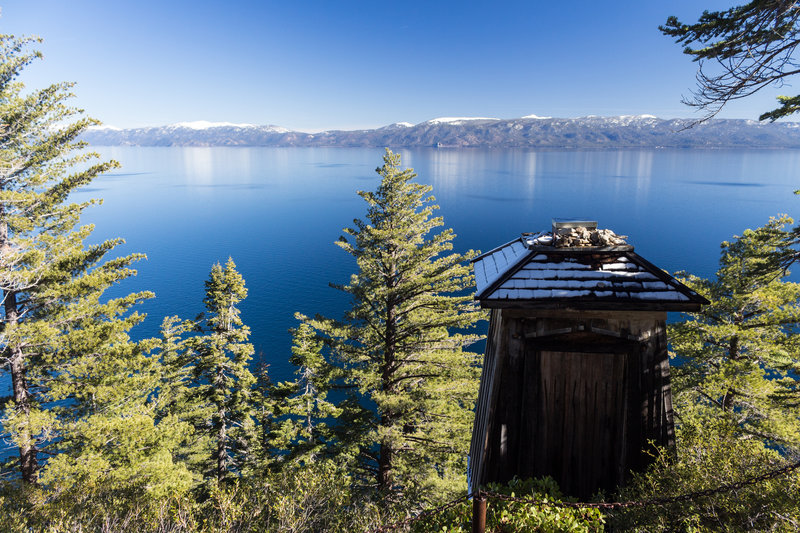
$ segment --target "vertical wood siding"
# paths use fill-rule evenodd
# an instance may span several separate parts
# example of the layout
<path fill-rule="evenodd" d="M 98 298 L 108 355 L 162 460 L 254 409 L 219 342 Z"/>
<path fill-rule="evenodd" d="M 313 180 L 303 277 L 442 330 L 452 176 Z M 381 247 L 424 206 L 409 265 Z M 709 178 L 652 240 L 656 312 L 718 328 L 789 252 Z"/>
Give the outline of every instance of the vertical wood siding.
<path fill-rule="evenodd" d="M 599 489 L 612 490 L 625 479 L 631 469 L 639 470 L 647 466 L 649 441 L 661 446 L 674 446 L 674 436 L 665 328 L 665 313 L 599 312 L 530 312 L 493 310 L 478 401 L 470 455 L 471 490 L 490 481 L 504 482 L 516 475 L 522 477 L 554 476 L 567 494 L 586 498 Z"/>

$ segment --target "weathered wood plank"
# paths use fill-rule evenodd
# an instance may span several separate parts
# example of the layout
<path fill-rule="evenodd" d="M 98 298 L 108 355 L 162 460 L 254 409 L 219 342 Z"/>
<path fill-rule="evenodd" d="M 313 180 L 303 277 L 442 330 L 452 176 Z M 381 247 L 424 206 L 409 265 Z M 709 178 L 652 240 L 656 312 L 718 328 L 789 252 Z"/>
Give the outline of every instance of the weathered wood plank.
<path fill-rule="evenodd" d="M 551 475 L 560 481 L 565 493 L 587 498 L 599 489 L 612 490 L 627 477 L 631 469 L 640 470 L 651 460 L 647 454 L 648 438 L 663 446 L 674 444 L 664 312 L 554 311 L 503 310 L 493 310 L 492 318 L 500 324 L 493 338 L 494 373 L 490 386 L 482 383 L 476 422 L 485 428 L 479 465 L 471 465 L 474 487 L 490 481 L 506 481 L 515 475 L 525 477 Z M 488 343 L 486 361 L 490 360 Z"/>
<path fill-rule="evenodd" d="M 502 314 L 504 318 L 523 318 L 530 319 L 534 318 L 551 319 L 566 319 L 570 320 L 579 319 L 604 319 L 617 321 L 622 320 L 627 320 L 651 323 L 653 321 L 665 321 L 667 317 L 667 313 L 662 311 L 634 311 L 626 312 L 625 310 L 615 311 L 591 310 L 583 310 L 579 311 L 562 309 L 563 310 L 532 310 L 510 309 L 503 309 Z"/>
<path fill-rule="evenodd" d="M 479 486 L 487 447 L 487 435 L 488 429 L 487 425 L 493 405 L 494 391 L 494 377 L 497 370 L 498 360 L 496 347 L 498 343 L 498 330 L 502 320 L 500 312 L 495 310 L 491 312 L 490 323 L 480 381 L 478 398 L 476 404 L 476 414 L 473 426 L 469 457 L 470 457 L 468 478 L 471 490 Z"/>

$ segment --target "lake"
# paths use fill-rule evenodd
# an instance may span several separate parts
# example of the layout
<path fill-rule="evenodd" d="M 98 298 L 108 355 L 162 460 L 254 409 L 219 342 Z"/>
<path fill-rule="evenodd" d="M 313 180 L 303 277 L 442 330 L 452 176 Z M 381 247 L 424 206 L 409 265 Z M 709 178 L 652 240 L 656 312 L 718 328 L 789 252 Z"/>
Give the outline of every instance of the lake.
<path fill-rule="evenodd" d="M 242 306 L 243 321 L 251 327 L 254 347 L 269 363 L 273 379 L 286 379 L 292 370 L 287 363 L 291 341 L 287 330 L 295 325 L 294 312 L 340 317 L 348 302 L 347 296 L 327 286 L 329 282 L 345 283 L 354 269 L 354 261 L 333 243 L 352 219 L 365 216 L 365 203 L 355 191 L 374 189 L 379 181 L 374 169 L 381 164 L 382 150 L 355 148 L 190 148 L 99 147 L 103 157 L 117 159 L 123 167 L 73 195 L 75 200 L 104 197 L 104 206 L 87 209 L 83 220 L 98 225 L 91 241 L 120 236 L 128 241 L 119 251 L 147 253 L 148 259 L 138 264 L 139 275 L 112 292 L 153 291 L 158 296 L 141 307 L 149 318 L 133 331 L 136 338 L 156 334 L 162 318 L 170 314 L 192 319 L 203 310 L 203 284 L 213 263 L 232 256 L 245 279 L 250 293 Z M 432 185 L 446 226 L 455 229 L 457 251 L 490 249 L 515 238 L 522 232 L 549 229 L 552 217 L 580 217 L 599 221 L 599 226 L 628 236 L 638 253 L 669 272 L 684 269 L 705 277 L 716 271 L 720 242 L 747 228 L 764 224 L 772 214 L 796 212 L 799 200 L 791 193 L 800 186 L 800 151 L 648 150 L 574 151 L 402 149 L 403 165 L 415 168 L 420 182 Z"/>

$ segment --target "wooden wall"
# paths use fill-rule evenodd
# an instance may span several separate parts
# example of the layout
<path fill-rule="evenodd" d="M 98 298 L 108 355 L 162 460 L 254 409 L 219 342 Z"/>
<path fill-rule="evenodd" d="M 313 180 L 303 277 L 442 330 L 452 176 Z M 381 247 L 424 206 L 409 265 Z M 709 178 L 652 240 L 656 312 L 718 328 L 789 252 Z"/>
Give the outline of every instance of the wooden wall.
<path fill-rule="evenodd" d="M 565 493 L 580 497 L 588 497 L 599 489 L 611 490 L 624 481 L 630 470 L 638 470 L 647 466 L 649 440 L 661 446 L 674 446 L 674 439 L 664 312 L 592 312 L 493 310 L 470 452 L 470 481 L 472 489 L 491 481 L 507 481 L 515 475 L 523 478 L 550 475 L 557 479 Z"/>

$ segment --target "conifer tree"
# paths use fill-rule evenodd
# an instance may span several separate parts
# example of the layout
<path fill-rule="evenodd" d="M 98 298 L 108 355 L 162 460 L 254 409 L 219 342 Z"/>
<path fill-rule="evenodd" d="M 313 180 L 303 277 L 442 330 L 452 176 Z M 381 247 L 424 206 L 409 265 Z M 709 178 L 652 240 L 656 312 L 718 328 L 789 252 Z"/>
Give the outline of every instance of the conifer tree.
<path fill-rule="evenodd" d="M 289 452 L 281 459 L 302 462 L 312 462 L 325 452 L 327 447 L 336 440 L 330 422 L 341 414 L 341 410 L 326 398 L 334 382 L 336 370 L 325 358 L 323 352 L 323 343 L 309 323 L 307 317 L 297 314 L 296 318 L 301 321 L 300 325 L 292 330 L 293 344 L 289 362 L 296 367 L 296 379 L 280 383 L 272 389 L 271 396 L 274 402 L 274 414 L 276 418 L 270 435 L 271 447 Z"/>
<path fill-rule="evenodd" d="M 672 15 L 660 29 L 663 34 L 674 37 L 677 43 L 683 45 L 683 52 L 700 64 L 696 77 L 698 86 L 691 98 L 683 102 L 706 112 L 705 120 L 714 116 L 730 101 L 747 97 L 769 86 L 789 86 L 788 80 L 799 73 L 795 52 L 800 40 L 800 4 L 794 1 L 780 0 L 754 0 L 745 4 L 718 11 L 704 11 L 697 22 L 686 24 Z M 775 120 L 800 111 L 800 96 L 778 96 L 779 107 L 759 116 L 759 120 Z"/>
<path fill-rule="evenodd" d="M 160 360 L 148 353 L 151 341 L 135 343 L 128 339 L 121 320 L 116 324 L 95 320 L 95 324 L 85 325 L 80 332 L 67 334 L 66 342 L 78 342 L 68 350 L 69 358 L 50 379 L 49 390 L 41 397 L 56 402 L 47 409 L 56 419 L 57 438 L 48 451 L 49 457 L 40 477 L 42 484 L 56 493 L 75 498 L 82 498 L 89 488 L 97 494 L 118 492 L 139 494 L 142 498 L 151 497 L 177 496 L 189 490 L 193 484 L 191 472 L 180 458 L 180 452 L 192 427 L 178 415 L 159 416 L 157 403 L 162 367 Z M 106 337 L 112 331 L 115 338 Z"/>
<path fill-rule="evenodd" d="M 797 355 L 800 348 L 800 284 L 786 281 L 785 259 L 791 252 L 784 226 L 793 222 L 787 217 L 770 219 L 768 224 L 755 230 L 747 230 L 730 242 L 723 242 L 719 269 L 713 281 L 685 275 L 683 282 L 713 302 L 699 313 L 689 313 L 688 320 L 670 327 L 672 348 L 679 361 L 675 368 L 676 408 L 678 415 L 724 420 L 737 427 L 741 437 L 761 439 L 771 447 L 800 450 L 800 419 L 797 409 L 800 404 L 800 359 Z"/>
<path fill-rule="evenodd" d="M 194 350 L 197 340 L 190 334 L 197 329 L 197 322 L 190 320 L 181 321 L 177 316 L 165 317 L 161 326 L 161 336 L 154 350 L 158 361 L 158 372 L 156 390 L 151 396 L 156 419 L 160 423 L 169 422 L 182 425 L 181 439 L 175 453 L 176 459 L 196 474 L 196 482 L 203 478 L 199 472 L 208 461 L 211 438 L 205 433 L 196 431 L 195 422 L 202 418 L 203 405 L 199 404 L 192 386 L 193 380 L 193 367 L 197 355 Z"/>
<path fill-rule="evenodd" d="M 40 450 L 55 437 L 59 448 L 76 445 L 69 432 L 81 430 L 74 424 L 80 413 L 89 414 L 109 398 L 110 382 L 117 379 L 115 364 L 132 354 L 127 331 L 143 317 L 127 312 L 150 293 L 140 293 L 105 301 L 101 298 L 106 288 L 136 273 L 129 266 L 143 256 L 135 254 L 104 261 L 104 257 L 123 241 L 118 238 L 87 247 L 83 244 L 92 232 L 92 226 L 78 226 L 81 212 L 95 201 L 71 203 L 68 196 L 100 174 L 116 166 L 114 162 L 96 163 L 97 154 L 80 151 L 85 145 L 76 139 L 87 127 L 96 123 L 68 104 L 72 84 L 61 83 L 27 93 L 17 79 L 24 68 L 41 55 L 30 49 L 36 40 L 5 35 L 0 37 L 0 288 L 2 295 L 0 334 L 1 377 L 12 383 L 12 396 L 6 404 L 1 425 L 19 450 L 19 473 L 24 482 L 35 483 L 38 478 Z M 61 409 L 46 409 L 44 403 L 65 400 Z"/>
<path fill-rule="evenodd" d="M 415 183 L 413 169 L 400 169 L 400 156 L 387 150 L 378 172 L 382 181 L 375 192 L 358 192 L 367 204 L 366 220 L 357 219 L 336 244 L 355 258 L 358 269 L 347 285 L 337 287 L 352 296 L 352 306 L 342 321 L 319 318 L 310 324 L 327 336 L 348 383 L 361 394 L 360 412 L 343 412 L 352 422 L 342 429 L 360 445 L 364 467 L 381 491 L 424 489 L 437 493 L 440 484 L 448 484 L 463 475 L 477 389 L 479 365 L 476 354 L 461 349 L 475 340 L 474 336 L 462 333 L 480 318 L 466 289 L 474 283 L 466 261 L 471 256 L 452 253 L 453 230 L 439 230 L 443 219 L 431 215 L 436 208 L 430 186 Z"/>
<path fill-rule="evenodd" d="M 686 321 L 668 326 L 673 357 L 677 360 L 673 368 L 673 397 L 677 421 L 677 457 L 663 449 L 648 472 L 636 474 L 620 497 L 625 500 L 643 500 L 675 496 L 736 483 L 780 468 L 800 450 L 800 419 L 798 415 L 800 367 L 798 329 L 800 325 L 800 284 L 788 281 L 785 266 L 794 254 L 785 226 L 793 221 L 787 217 L 779 217 L 754 230 L 747 230 L 729 242 L 722 242 L 719 268 L 714 279 L 706 280 L 681 272 L 682 281 L 712 301 L 698 313 L 689 313 Z M 771 480 L 709 495 L 687 505 L 678 503 L 660 508 L 629 510 L 618 516 L 615 529 L 650 531 L 789 531 L 797 530 L 799 476 L 796 470 Z"/>
<path fill-rule="evenodd" d="M 176 316 L 163 318 L 161 329 L 161 337 L 156 348 L 161 363 L 157 397 L 155 399 L 159 416 L 168 416 L 174 414 L 184 414 L 191 410 L 190 401 L 191 364 L 194 355 L 191 349 L 192 340 L 185 338 L 197 325 L 192 321 L 182 321 Z"/>
<path fill-rule="evenodd" d="M 207 313 L 199 330 L 205 334 L 194 338 L 193 344 L 196 360 L 193 367 L 194 383 L 193 395 L 200 406 L 202 418 L 198 429 L 213 441 L 211 456 L 207 462 L 204 473 L 207 478 L 222 482 L 247 467 L 254 455 L 255 425 L 251 393 L 256 380 L 248 368 L 254 350 L 249 341 L 249 328 L 242 323 L 238 304 L 248 295 L 244 280 L 237 270 L 234 262 L 230 257 L 224 267 L 217 263 L 212 268 L 209 279 L 205 283 L 206 293 L 204 301 Z"/>
<path fill-rule="evenodd" d="M 275 402 L 273 394 L 274 385 L 270 376 L 269 369 L 270 365 L 266 362 L 263 353 L 259 353 L 256 364 L 255 381 L 251 396 L 251 402 L 254 408 L 254 416 L 256 423 L 256 430 L 253 445 L 253 463 L 257 468 L 258 472 L 263 472 L 267 469 L 272 467 L 277 454 L 272 444 L 272 433 L 273 427 L 276 423 L 275 408 Z M 281 448 L 280 453 L 285 452 Z"/>

